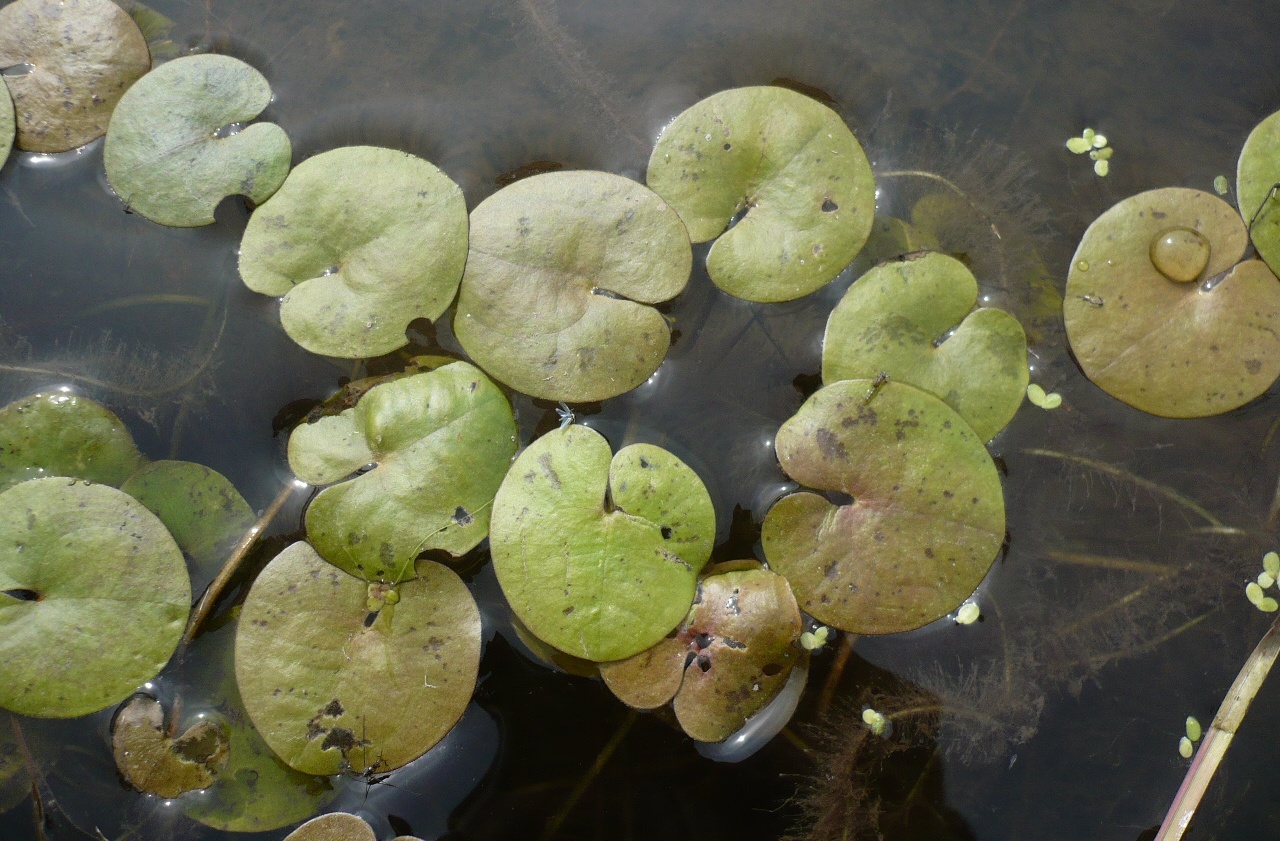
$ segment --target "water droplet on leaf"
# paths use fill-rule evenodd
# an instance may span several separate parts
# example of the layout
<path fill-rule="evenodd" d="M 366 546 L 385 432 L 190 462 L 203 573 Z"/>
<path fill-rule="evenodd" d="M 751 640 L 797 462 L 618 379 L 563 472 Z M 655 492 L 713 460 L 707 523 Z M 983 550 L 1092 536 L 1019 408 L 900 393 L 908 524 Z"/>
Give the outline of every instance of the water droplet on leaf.
<path fill-rule="evenodd" d="M 1177 282 L 1190 282 L 1198 278 L 1208 264 L 1211 250 L 1208 240 L 1200 233 L 1192 229 L 1179 227 L 1165 230 L 1157 234 L 1150 247 L 1150 258 L 1153 265 L 1161 274 Z"/>

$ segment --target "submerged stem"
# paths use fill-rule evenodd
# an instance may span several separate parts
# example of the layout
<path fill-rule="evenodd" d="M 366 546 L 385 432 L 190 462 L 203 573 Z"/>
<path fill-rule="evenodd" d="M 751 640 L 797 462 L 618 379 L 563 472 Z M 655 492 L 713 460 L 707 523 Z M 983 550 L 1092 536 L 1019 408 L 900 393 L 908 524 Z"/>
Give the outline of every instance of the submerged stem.
<path fill-rule="evenodd" d="M 1249 657 L 1236 677 L 1206 734 L 1158 832 L 1155 841 L 1178 841 L 1186 830 L 1249 707 L 1280 653 L 1280 616 L 1278 616 Z"/>
<path fill-rule="evenodd" d="M 821 716 L 826 714 L 831 705 L 836 690 L 844 669 L 852 652 L 857 635 L 845 632 L 841 637 L 831 668 L 823 685 L 817 704 L 817 714 Z"/>
<path fill-rule="evenodd" d="M 1082 456 L 1039 448 L 1027 448 L 1021 451 L 1029 455 L 1056 459 L 1076 464 L 1130 483 L 1150 492 L 1163 496 L 1201 517 L 1212 526 L 1218 529 L 1228 528 L 1210 512 L 1192 500 L 1169 487 L 1141 477 L 1122 469 L 1106 463 Z"/>
<path fill-rule="evenodd" d="M 587 789 L 599 774 L 615 752 L 638 717 L 637 711 L 629 708 L 626 717 L 597 756 L 591 767 L 579 781 L 561 807 L 548 821 L 544 830 L 539 837 L 539 841 L 546 841 L 556 835 Z"/>
<path fill-rule="evenodd" d="M 265 511 L 238 542 L 216 577 L 206 589 L 193 611 L 180 643 L 180 648 L 184 649 L 189 646 L 219 596 L 259 538 L 299 487 L 306 486 L 291 479 L 283 487 Z"/>

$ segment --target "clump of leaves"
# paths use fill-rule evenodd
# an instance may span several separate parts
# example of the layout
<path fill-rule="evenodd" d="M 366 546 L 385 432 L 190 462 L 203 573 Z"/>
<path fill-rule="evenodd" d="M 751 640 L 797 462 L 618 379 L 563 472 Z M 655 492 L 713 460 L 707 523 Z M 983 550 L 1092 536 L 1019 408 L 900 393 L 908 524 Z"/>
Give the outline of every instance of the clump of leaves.
<path fill-rule="evenodd" d="M 1164 417 L 1187 418 L 1218 414 L 1241 406 L 1264 392 L 1280 375 L 1280 282 L 1261 260 L 1242 260 L 1249 238 L 1247 227 L 1232 207 L 1212 194 L 1184 188 L 1163 188 L 1125 199 L 1096 219 L 1086 231 L 1072 261 L 1064 304 L 1064 317 L 1071 348 L 1088 378 L 1113 396 L 1141 410 Z"/>
<path fill-rule="evenodd" d="M 649 162 L 647 183 L 679 213 L 695 243 L 718 238 L 708 254 L 707 268 L 713 283 L 730 294 L 756 302 L 788 301 L 805 295 L 825 285 L 850 263 L 869 235 L 874 214 L 875 181 L 864 151 L 837 113 L 808 96 L 781 87 L 761 86 L 722 91 L 690 107 L 665 128 L 656 143 Z"/>
<path fill-rule="evenodd" d="M 789 579 L 802 608 L 825 624 L 856 633 L 890 633 L 917 628 L 956 609 L 974 590 L 994 561 L 1005 535 L 1004 500 L 998 472 L 982 441 L 958 414 L 935 396 L 903 383 L 867 379 L 839 381 L 818 391 L 778 431 L 775 446 L 784 472 L 805 486 L 852 496 L 852 502 L 837 504 L 810 490 L 785 496 L 769 510 L 762 529 L 763 548 L 771 566 Z"/>
<path fill-rule="evenodd" d="M 175 649 L 189 613 L 191 589 L 181 551 L 158 518 L 130 496 L 111 487 L 60 477 L 27 480 L 0 493 L 0 657 L 9 665 L 7 678 L 0 687 L 0 705 L 22 714 L 46 717 L 75 717 L 113 705 L 160 672 Z"/>
<path fill-rule="evenodd" d="M 289 442 L 289 462 L 296 475 L 311 484 L 330 485 L 313 500 L 306 513 L 307 537 L 324 558 L 355 576 L 394 583 L 413 576 L 413 562 L 424 549 L 440 549 L 458 557 L 476 546 L 488 533 L 490 506 L 516 451 L 516 428 L 511 406 L 498 388 L 473 365 L 455 361 L 439 368 L 392 379 L 369 389 L 354 407 L 295 428 Z"/>
<path fill-rule="evenodd" d="M 1020 405 L 1029 380 L 1025 334 L 1016 318 L 997 308 L 976 308 L 978 284 L 964 264 L 945 254 L 919 252 L 878 265 L 851 286 L 829 316 L 823 346 L 823 378 L 826 383 L 855 378 L 873 378 L 884 372 L 894 380 L 911 384 L 940 398 L 965 419 L 984 442 L 1006 427 Z"/>
<path fill-rule="evenodd" d="M 0 68 L 25 66 L 29 72 L 7 75 L 5 80 L 17 111 L 17 146 L 26 151 L 52 153 L 74 149 L 104 134 L 116 104 L 129 87 L 151 68 L 151 58 L 144 36 L 133 19 L 111 0 L 18 0 L 0 9 Z"/>
<path fill-rule="evenodd" d="M 223 138 L 217 135 L 226 126 L 252 121 L 268 106 L 271 96 L 270 85 L 258 71 L 238 59 L 217 55 L 195 55 L 168 62 L 145 76 L 124 95 L 112 116 L 105 143 L 104 161 L 109 182 L 128 207 L 157 223 L 189 228 L 213 223 L 215 206 L 228 195 L 243 195 L 255 203 L 263 203 L 283 184 L 291 161 L 291 143 L 281 127 L 270 123 L 255 123 Z"/>
<path fill-rule="evenodd" d="M 407 344 L 405 329 L 414 318 L 437 319 L 454 299 L 467 257 L 468 218 L 461 189 L 434 165 L 407 153 L 375 147 L 345 147 L 314 156 L 291 171 L 280 189 L 251 216 L 241 244 L 240 272 L 248 287 L 265 295 L 282 296 L 281 319 L 287 333 L 309 351 L 330 356 L 357 358 L 383 355 Z"/>
<path fill-rule="evenodd" d="M 678 458 L 656 446 L 636 443 L 613 454 L 607 441 L 598 433 L 578 424 L 549 432 L 526 449 L 514 462 L 496 497 L 490 535 L 491 551 L 498 580 L 514 612 L 533 634 L 562 651 L 587 660 L 610 661 L 631 656 L 657 643 L 685 617 L 694 595 L 697 575 L 709 558 L 715 534 L 715 515 L 708 493 L 698 476 Z"/>
<path fill-rule="evenodd" d="M 289 766 L 309 774 L 392 770 L 409 763 L 443 738 L 461 716 L 474 690 L 480 655 L 480 615 L 464 582 L 444 565 L 425 560 L 417 563 L 416 576 L 395 585 L 371 584 L 326 562 L 306 543 L 298 541 L 276 556 L 257 577 L 241 611 L 235 647 L 235 671 L 244 707 L 264 740 Z"/>
<path fill-rule="evenodd" d="M 174 798 L 186 792 L 207 788 L 213 783 L 227 756 L 227 738 L 219 727 L 211 721 L 198 721 L 180 735 L 169 732 L 165 725 L 164 709 L 157 700 L 138 694 L 119 709 L 112 723 L 112 748 L 117 767 L 126 781 L 138 790 L 165 798 Z"/>
<path fill-rule="evenodd" d="M 785 579 L 752 563 L 729 563 L 713 568 L 700 580 L 691 610 L 673 634 L 647 650 L 622 661 L 602 664 L 600 674 L 614 694 L 633 707 L 649 710 L 671 701 L 681 728 L 694 739 L 706 742 L 720 742 L 736 732 L 750 716 L 764 708 L 783 688 L 795 664 L 807 657 L 795 644 L 803 629 L 799 608 Z"/>
<path fill-rule="evenodd" d="M 677 214 L 656 194 L 633 181 L 607 173 L 576 171 L 547 173 L 520 180 L 489 197 L 472 212 L 470 247 L 453 327 L 466 352 L 493 377 L 528 395 L 551 400 L 590 402 L 620 395 L 645 381 L 662 363 L 670 343 L 670 328 L 653 305 L 671 299 L 685 288 L 693 261 L 687 233 Z"/>

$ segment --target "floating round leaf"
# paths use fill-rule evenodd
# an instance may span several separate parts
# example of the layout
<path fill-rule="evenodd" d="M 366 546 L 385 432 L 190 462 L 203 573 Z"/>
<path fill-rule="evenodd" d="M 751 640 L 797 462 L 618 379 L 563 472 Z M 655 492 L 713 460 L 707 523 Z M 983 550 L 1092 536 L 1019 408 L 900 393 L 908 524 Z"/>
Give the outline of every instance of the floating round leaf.
<path fill-rule="evenodd" d="M 818 390 L 778 431 L 775 446 L 783 469 L 795 480 L 810 487 L 850 495 L 854 501 L 837 506 L 815 492 L 798 492 L 782 498 L 767 514 L 762 531 L 763 548 L 772 568 L 788 578 L 802 608 L 824 623 L 853 633 L 880 634 L 915 629 L 954 610 L 973 592 L 993 562 L 1005 536 L 1004 504 L 998 472 L 982 441 L 956 413 L 936 397 L 906 384 L 862 379 L 841 381 Z"/>
<path fill-rule="evenodd" d="M 190 588 L 181 552 L 160 521 L 139 502 L 114 488 L 61 478 L 28 480 L 0 493 L 0 660 L 6 664 L 6 678 L 0 682 L 0 706 L 29 716 L 74 717 L 94 712 L 121 701 L 162 669 L 177 645 L 189 612 Z"/>
<path fill-rule="evenodd" d="M 297 476 L 313 484 L 340 483 L 322 491 L 311 503 L 306 516 L 308 538 L 323 557 L 352 574 L 370 580 L 398 581 L 413 575 L 413 561 L 424 549 L 441 549 L 458 556 L 470 550 L 487 536 L 491 503 L 516 451 L 516 427 L 510 405 L 497 387 L 471 364 L 456 362 L 435 370 L 397 379 L 372 387 L 353 408 L 296 428 L 289 440 L 289 462 Z M 345 481 L 340 481 L 372 463 L 377 467 Z"/>
<path fill-rule="evenodd" d="M 1274 187 L 1280 180 L 1280 112 L 1276 112 L 1261 121 L 1251 132 L 1242 148 L 1237 171 L 1237 198 L 1239 211 L 1249 228 L 1250 235 L 1259 255 L 1271 268 L 1273 272 L 1280 271 L 1280 197 Z"/>
<path fill-rule="evenodd" d="M 335 812 L 319 816 L 308 821 L 286 836 L 284 841 L 376 841 L 376 836 L 371 826 L 359 816 L 348 813 Z"/>
<path fill-rule="evenodd" d="M 163 707 L 155 699 L 140 695 L 129 700 L 117 713 L 112 723 L 112 746 L 117 768 L 128 783 L 138 790 L 165 798 L 174 798 L 186 792 L 203 789 L 212 785 L 227 756 L 227 739 L 218 726 L 210 721 L 198 721 L 179 736 L 173 737 L 166 733 Z"/>
<path fill-rule="evenodd" d="M 771 302 L 795 299 L 824 286 L 849 264 L 868 238 L 874 215 L 875 185 L 871 167 L 859 143 L 835 112 L 807 96 L 784 88 L 763 86 L 734 89 L 715 94 L 688 108 L 662 131 L 650 159 L 646 182 L 680 214 L 694 243 L 719 237 L 707 256 L 707 268 L 713 282 L 727 293 L 752 301 Z"/>
<path fill-rule="evenodd" d="M 0 76 L 0 167 L 6 162 L 12 148 L 16 130 L 15 114 L 12 100 L 2 76 Z"/>
<path fill-rule="evenodd" d="M 181 549 L 192 558 L 193 577 L 199 579 L 196 589 L 202 589 L 220 569 L 230 551 L 256 520 L 251 508 L 231 483 L 219 473 L 203 465 L 181 461 L 162 460 L 146 464 L 120 486 L 122 490 L 137 499 L 160 518 Z"/>
<path fill-rule="evenodd" d="M 437 319 L 453 301 L 467 257 L 468 216 L 461 189 L 431 163 L 404 152 L 374 147 L 348 147 L 329 151 L 309 159 L 290 172 L 281 189 L 250 218 L 241 244 L 240 271 L 247 287 L 263 294 L 282 297 L 281 318 L 286 332 L 303 347 L 317 354 L 355 358 L 383 355 L 407 344 L 406 326 L 415 318 Z"/>
<path fill-rule="evenodd" d="M 658 447 L 639 443 L 613 454 L 603 436 L 583 426 L 573 425 L 544 434 L 517 458 L 496 497 L 490 531 L 491 551 L 499 582 L 513 610 L 533 634 L 564 652 L 589 660 L 604 661 L 626 658 L 655 644 L 685 617 L 693 597 L 697 573 L 708 560 L 715 534 L 715 516 L 708 493 L 697 475 L 679 459 Z"/>
<path fill-rule="evenodd" d="M 625 178 L 600 172 L 575 171 L 543 174 L 518 181 L 485 200 L 472 212 L 470 248 L 453 327 L 466 352 L 495 378 L 526 394 L 546 399 L 580 402 L 602 400 L 624 393 L 645 381 L 661 365 L 671 340 L 664 316 L 651 306 L 680 294 L 688 281 L 692 257 L 687 234 L 677 215 L 655 193 Z"/>
<path fill-rule="evenodd" d="M 53 153 L 77 148 L 104 134 L 113 110 L 127 89 L 149 70 L 151 59 L 144 36 L 132 18 L 111 0 L 18 0 L 0 9 L 0 68 L 27 65 L 30 71 L 5 78 L 14 103 L 17 117 L 17 146 L 27 151 Z"/>
<path fill-rule="evenodd" d="M 128 207 L 161 224 L 188 228 L 213 223 L 215 206 L 228 195 L 239 194 L 261 204 L 276 191 L 288 173 L 292 147 L 282 128 L 270 123 L 256 123 L 224 138 L 216 135 L 225 127 L 255 119 L 268 105 L 272 91 L 261 73 L 234 57 L 207 54 L 180 58 L 160 66 L 134 85 L 121 100 L 110 122 L 103 159 L 110 184 Z"/>
<path fill-rule="evenodd" d="M 988 308 L 973 309 L 979 293 L 975 278 L 960 261 L 940 253 L 918 253 L 874 267 L 851 286 L 829 316 L 823 347 L 823 380 L 828 384 L 842 379 L 873 378 L 884 372 L 893 380 L 907 383 L 936 395 L 959 413 L 985 442 L 1006 426 L 1021 404 L 1029 379 L 1025 334 L 1017 319 L 1002 310 Z"/>
<path fill-rule="evenodd" d="M 70 393 L 55 392 L 37 394 L 15 401 L 0 409 L 0 491 L 26 479 L 50 476 L 67 476 L 115 486 L 119 486 L 145 462 L 128 430 L 113 413 L 94 401 Z"/>
<path fill-rule="evenodd" d="M 1239 262 L 1249 241 L 1241 216 L 1217 196 L 1184 188 L 1166 188 L 1142 193 L 1120 202 L 1098 217 L 1085 233 L 1073 258 L 1064 301 L 1065 325 L 1073 352 L 1087 377 L 1111 395 L 1143 411 L 1166 417 L 1201 417 L 1229 411 L 1261 395 L 1280 376 L 1280 283 L 1260 260 Z"/>
<path fill-rule="evenodd" d="M 210 827 L 229 832 L 265 832 L 296 823 L 315 814 L 336 795 L 330 778 L 304 774 L 289 767 L 273 752 L 254 728 L 243 708 L 234 675 L 235 622 L 200 634 L 188 651 L 187 662 L 198 664 L 193 692 L 218 711 L 221 725 L 227 735 L 228 757 L 212 786 L 196 798 L 184 798 L 178 805 L 187 816 Z"/>
<path fill-rule="evenodd" d="M 480 615 L 466 585 L 447 567 L 427 560 L 418 563 L 417 577 L 391 588 L 367 583 L 325 562 L 308 544 L 299 542 L 285 549 L 259 574 L 244 604 L 239 621 L 235 652 L 236 676 L 245 708 L 263 738 L 291 767 L 309 774 L 393 770 L 420 756 L 446 734 L 463 713 L 474 689 L 480 654 Z"/>
<path fill-rule="evenodd" d="M 653 708 L 674 697 L 674 710 L 683 730 L 696 741 L 719 742 L 737 731 L 749 717 L 767 705 L 780 692 L 801 652 L 794 645 L 803 628 L 797 603 L 786 580 L 771 571 L 755 569 L 712 574 L 700 581 L 697 599 L 674 637 L 662 640 L 653 648 L 622 661 L 601 665 L 601 674 L 609 688 L 626 703 L 641 708 Z"/>

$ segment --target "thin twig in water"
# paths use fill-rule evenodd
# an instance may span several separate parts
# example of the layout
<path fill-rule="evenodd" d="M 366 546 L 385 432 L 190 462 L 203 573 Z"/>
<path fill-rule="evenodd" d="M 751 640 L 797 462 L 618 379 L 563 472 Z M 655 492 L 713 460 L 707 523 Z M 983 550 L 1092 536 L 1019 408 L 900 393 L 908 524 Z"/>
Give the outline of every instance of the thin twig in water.
<path fill-rule="evenodd" d="M 854 641 L 858 638 L 856 634 L 845 633 L 841 637 L 831 669 L 828 674 L 817 703 L 817 712 L 819 716 L 824 716 L 830 707 L 843 672 L 848 660 L 852 653 Z"/>
<path fill-rule="evenodd" d="M 563 805 L 548 821 L 544 830 L 539 837 L 539 841 L 547 841 L 556 835 L 582 796 L 616 751 L 638 717 L 638 713 L 630 708 L 622 723 L 602 749 L 588 771 L 579 781 Z"/>
<path fill-rule="evenodd" d="M 1236 677 L 1206 734 L 1160 828 L 1155 841 L 1177 841 L 1182 838 L 1249 707 L 1280 653 L 1280 616 L 1278 616 L 1249 657 Z"/>
<path fill-rule="evenodd" d="M 1151 492 L 1165 497 L 1199 516 L 1215 528 L 1228 528 L 1207 510 L 1192 500 L 1170 488 L 1106 463 L 1082 456 L 1039 448 L 1027 448 L 1021 451 L 1029 455 L 1056 459 L 1080 465 L 1100 473 L 1128 482 Z"/>
<path fill-rule="evenodd" d="M 310 487 L 300 482 L 291 479 L 282 488 L 276 497 L 260 517 L 236 545 L 216 577 L 205 591 L 192 613 L 179 647 L 184 650 L 189 646 L 216 601 L 251 549 L 285 504 L 300 487 Z"/>
<path fill-rule="evenodd" d="M 1168 566 L 1154 562 L 1100 555 L 1054 550 L 1048 550 L 1044 554 L 1047 559 L 1075 565 L 1105 569 L 1159 575 L 1166 575 L 1173 571 Z"/>

